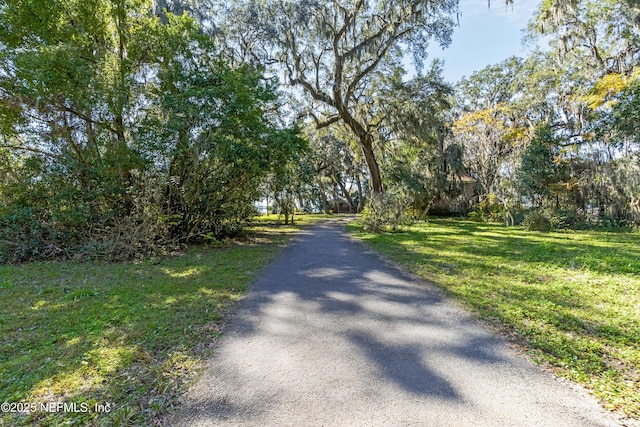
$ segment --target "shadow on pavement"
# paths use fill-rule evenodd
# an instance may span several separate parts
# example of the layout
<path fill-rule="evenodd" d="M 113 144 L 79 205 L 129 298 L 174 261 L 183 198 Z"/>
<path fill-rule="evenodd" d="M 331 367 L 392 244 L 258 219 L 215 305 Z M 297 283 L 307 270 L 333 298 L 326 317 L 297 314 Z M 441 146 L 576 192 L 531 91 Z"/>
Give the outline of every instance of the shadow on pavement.
<path fill-rule="evenodd" d="M 444 303 L 442 295 L 435 289 L 415 284 L 415 279 L 396 268 L 386 264 L 379 257 L 349 238 L 342 228 L 331 223 L 318 225 L 302 233 L 263 274 L 244 303 L 243 310 L 235 320 L 233 327 L 234 332 L 247 337 L 267 331 L 298 342 L 313 334 L 327 333 L 327 328 L 334 328 L 329 333 L 342 337 L 377 369 L 379 376 L 387 379 L 406 392 L 416 395 L 437 396 L 442 399 L 460 399 L 459 394 L 443 375 L 430 367 L 429 358 L 435 353 L 448 357 L 469 359 L 477 363 L 501 363 L 504 359 L 497 349 L 499 340 L 486 334 L 478 335 L 474 329 L 462 331 L 463 341 L 447 336 L 449 329 L 475 325 L 474 321 Z"/>

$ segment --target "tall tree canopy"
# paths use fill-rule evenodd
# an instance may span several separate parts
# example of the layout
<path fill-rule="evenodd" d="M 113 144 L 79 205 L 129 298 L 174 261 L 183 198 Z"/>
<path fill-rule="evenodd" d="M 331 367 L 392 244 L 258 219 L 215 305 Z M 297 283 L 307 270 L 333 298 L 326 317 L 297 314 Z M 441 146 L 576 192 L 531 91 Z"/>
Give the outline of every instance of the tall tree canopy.
<path fill-rule="evenodd" d="M 341 121 L 356 137 L 371 176 L 372 193 L 383 193 L 383 184 L 376 152 L 376 144 L 381 143 L 378 132 L 380 114 L 376 115 L 372 108 L 376 100 L 385 99 L 385 79 L 402 71 L 401 62 L 406 53 L 412 53 L 419 66 L 429 41 L 433 39 L 444 45 L 449 42 L 457 9 L 457 0 L 345 1 L 311 1 L 269 0 L 261 2 L 253 1 L 238 4 L 250 28 L 257 28 L 263 43 L 258 43 L 266 57 L 281 64 L 285 82 L 302 90 L 310 100 L 305 111 L 315 119 L 317 127 L 324 127 Z M 246 39 L 242 38 L 234 46 L 247 46 Z M 247 30 L 239 29 L 236 33 L 245 36 Z"/>
<path fill-rule="evenodd" d="M 632 171 L 637 170 L 639 146 L 634 118 L 638 115 L 637 87 L 640 75 L 640 16 L 637 3 L 624 0 L 543 0 L 529 27 L 531 37 L 544 36 L 546 51 L 536 51 L 524 59 L 514 58 L 486 68 L 461 81 L 458 87 L 458 116 L 454 126 L 455 137 L 465 148 L 465 163 L 477 179 L 480 198 L 498 198 L 505 204 L 520 205 L 529 203 L 574 212 L 596 211 L 617 222 L 636 221 L 640 216 L 639 187 Z"/>
<path fill-rule="evenodd" d="M 137 0 L 18 0 L 0 3 L 0 175 L 7 178 L 0 183 L 0 259 L 42 256 L 72 249 L 124 257 L 138 254 L 167 239 L 181 242 L 231 234 L 253 213 L 253 202 L 259 197 L 257 186 L 306 147 L 295 129 L 279 128 L 272 112 L 278 108 L 277 81 L 265 78 L 260 69 L 242 65 L 232 66 L 220 58 L 219 50 L 192 17 L 167 12 L 160 17 L 153 14 L 151 1 Z"/>

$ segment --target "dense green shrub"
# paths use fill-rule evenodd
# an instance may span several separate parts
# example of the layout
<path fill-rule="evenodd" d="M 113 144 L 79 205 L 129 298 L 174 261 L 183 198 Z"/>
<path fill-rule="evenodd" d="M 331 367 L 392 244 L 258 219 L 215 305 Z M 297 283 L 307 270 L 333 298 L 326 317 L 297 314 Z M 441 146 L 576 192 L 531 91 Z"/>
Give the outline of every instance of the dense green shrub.
<path fill-rule="evenodd" d="M 537 210 L 532 210 L 526 213 L 523 220 L 522 225 L 530 231 L 550 232 L 553 227 L 551 221 L 541 210 L 535 209 Z"/>
<path fill-rule="evenodd" d="M 503 203 L 495 194 L 489 194 L 486 198 L 479 203 L 475 210 L 470 212 L 468 216 L 470 220 L 480 222 L 502 222 L 508 225 L 517 225 L 521 224 L 524 218 L 525 211 L 519 203 Z"/>
<path fill-rule="evenodd" d="M 409 209 L 412 199 L 404 194 L 400 190 L 390 191 L 383 194 L 374 196 L 370 199 L 362 213 L 362 219 L 365 230 L 376 232 L 394 232 L 401 231 L 404 226 L 410 224 L 412 220 L 409 214 Z"/>
<path fill-rule="evenodd" d="M 224 62 L 211 38 L 203 33 L 193 18 L 167 13 L 162 20 L 152 12 L 150 3 L 133 2 L 120 5 L 99 0 L 100 7 L 85 8 L 82 3 L 36 0 L 28 5 L 19 2 L 0 13 L 0 34 L 3 64 L 11 64 L 12 73 L 0 73 L 0 134 L 4 143 L 0 148 L 0 263 L 58 256 L 115 260 L 145 256 L 176 244 L 223 238 L 237 233 L 254 213 L 253 202 L 259 198 L 259 186 L 306 148 L 305 141 L 298 136 L 298 130 L 277 125 L 278 96 L 276 82 L 265 77 L 261 69 Z M 40 21 L 54 24 L 43 26 L 34 21 L 31 7 L 40 11 Z M 66 24 L 72 18 L 78 25 Z"/>

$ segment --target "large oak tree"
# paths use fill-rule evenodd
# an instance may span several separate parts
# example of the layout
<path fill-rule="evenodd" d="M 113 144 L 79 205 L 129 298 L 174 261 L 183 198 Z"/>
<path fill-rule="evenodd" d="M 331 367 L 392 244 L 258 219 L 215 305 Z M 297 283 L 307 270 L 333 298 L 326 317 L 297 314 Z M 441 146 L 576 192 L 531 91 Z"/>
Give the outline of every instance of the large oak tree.
<path fill-rule="evenodd" d="M 314 118 L 319 128 L 342 122 L 356 137 L 370 173 L 371 190 L 374 195 L 384 191 L 376 149 L 380 113 L 371 114 L 372 105 L 381 106 L 380 100 L 385 97 L 384 80 L 402 68 L 402 61 L 411 53 L 419 67 L 429 41 L 434 39 L 445 46 L 449 42 L 457 11 L 457 0 L 370 0 L 299 1 L 295 0 L 269 0 L 239 5 L 237 10 L 247 19 L 237 33 L 246 35 L 246 27 L 255 32 L 258 27 L 261 40 L 253 45 L 271 60 L 280 64 L 285 83 L 302 90 L 308 100 L 307 113 Z M 247 46 L 244 38 L 237 46 Z"/>

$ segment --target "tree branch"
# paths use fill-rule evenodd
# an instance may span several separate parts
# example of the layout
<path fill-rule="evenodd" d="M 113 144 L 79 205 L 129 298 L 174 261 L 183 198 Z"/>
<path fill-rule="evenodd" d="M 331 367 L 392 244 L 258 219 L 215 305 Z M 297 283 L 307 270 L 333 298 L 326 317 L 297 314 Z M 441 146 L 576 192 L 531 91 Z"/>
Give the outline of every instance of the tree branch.
<path fill-rule="evenodd" d="M 342 117 L 339 115 L 335 115 L 323 121 L 316 120 L 316 129 L 321 129 L 329 126 L 342 120 Z"/>
<path fill-rule="evenodd" d="M 52 153 L 47 152 L 36 148 L 9 144 L 0 144 L 0 148 L 6 148 L 14 150 L 27 151 L 43 155 L 50 158 L 56 159 L 58 156 Z"/>
<path fill-rule="evenodd" d="M 335 108 L 336 108 L 336 104 L 330 96 L 323 92 L 318 90 L 303 77 L 296 78 L 290 78 L 290 85 L 299 85 L 308 91 L 315 100 L 323 102 Z"/>

